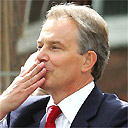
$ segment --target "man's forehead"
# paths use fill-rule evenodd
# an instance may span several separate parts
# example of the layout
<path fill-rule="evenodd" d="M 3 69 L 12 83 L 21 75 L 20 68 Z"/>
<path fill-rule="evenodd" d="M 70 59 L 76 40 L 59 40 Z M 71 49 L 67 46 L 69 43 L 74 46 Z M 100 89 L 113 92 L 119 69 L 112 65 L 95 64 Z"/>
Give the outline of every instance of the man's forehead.
<path fill-rule="evenodd" d="M 52 40 L 58 41 L 62 43 L 66 43 L 67 42 L 76 40 L 77 29 L 76 24 L 75 24 L 69 20 L 65 20 L 61 22 L 60 21 L 62 20 L 59 20 L 59 23 L 58 20 L 54 19 L 52 20 L 45 21 L 47 22 L 44 24 L 40 33 L 40 35 L 37 41 L 37 42 L 41 42 L 45 41 Z"/>
<path fill-rule="evenodd" d="M 41 42 L 43 38 L 44 39 L 45 37 L 45 39 L 49 39 L 49 38 L 53 37 L 53 33 L 49 33 L 47 32 L 41 31 L 38 39 L 37 42 Z"/>
<path fill-rule="evenodd" d="M 64 45 L 62 43 L 63 41 L 56 38 L 54 38 L 54 34 L 50 33 L 49 34 L 44 32 L 42 32 L 39 37 L 37 41 L 38 44 L 43 44 L 44 42 L 48 44 L 57 44 Z"/>

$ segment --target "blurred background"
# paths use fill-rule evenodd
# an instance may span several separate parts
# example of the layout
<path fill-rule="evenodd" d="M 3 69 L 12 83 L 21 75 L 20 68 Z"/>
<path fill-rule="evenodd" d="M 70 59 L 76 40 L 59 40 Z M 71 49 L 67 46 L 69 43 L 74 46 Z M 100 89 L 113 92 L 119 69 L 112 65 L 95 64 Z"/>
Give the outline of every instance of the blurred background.
<path fill-rule="evenodd" d="M 101 89 L 104 92 L 112 93 L 116 93 L 120 99 L 128 101 L 127 96 L 127 68 L 127 58 L 128 36 L 128 25 L 127 0 L 0 0 L 0 93 L 2 93 L 10 84 L 20 71 L 20 67 L 23 66 L 26 60 L 30 55 L 32 53 L 36 51 L 36 41 L 38 38 L 41 28 L 42 22 L 45 17 L 46 11 L 50 9 L 53 5 L 65 2 L 72 2 L 76 3 L 80 5 L 85 5 L 85 4 L 89 5 L 93 8 L 107 21 L 109 29 L 109 36 L 111 52 L 110 59 L 103 76 L 97 83 L 97 84 Z M 43 92 L 39 91 L 41 92 L 37 94 L 41 94 Z"/>

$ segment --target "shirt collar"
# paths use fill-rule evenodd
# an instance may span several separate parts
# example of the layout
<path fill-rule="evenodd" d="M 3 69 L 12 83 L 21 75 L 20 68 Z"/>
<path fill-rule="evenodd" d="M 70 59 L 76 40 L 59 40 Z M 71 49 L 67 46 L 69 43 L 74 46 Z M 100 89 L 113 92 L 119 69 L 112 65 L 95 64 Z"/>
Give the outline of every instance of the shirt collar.
<path fill-rule="evenodd" d="M 71 124 L 74 119 L 77 113 L 84 102 L 93 89 L 95 85 L 94 82 L 92 82 L 90 83 L 74 93 L 62 100 L 58 105 L 60 108 L 65 117 L 69 120 L 69 121 Z M 51 95 L 50 98 L 50 99 L 47 106 L 46 110 L 47 112 L 47 110 L 50 106 L 55 105 L 53 99 Z"/>

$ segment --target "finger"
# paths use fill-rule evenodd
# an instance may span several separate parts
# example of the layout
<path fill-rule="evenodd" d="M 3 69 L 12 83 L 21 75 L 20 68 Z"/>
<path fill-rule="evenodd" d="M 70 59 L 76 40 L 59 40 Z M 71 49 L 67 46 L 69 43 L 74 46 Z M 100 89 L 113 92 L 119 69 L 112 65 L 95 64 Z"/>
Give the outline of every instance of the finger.
<path fill-rule="evenodd" d="M 24 76 L 35 68 L 40 62 L 38 60 L 34 63 L 33 64 L 29 69 L 26 69 L 24 66 L 24 70 L 27 70 L 25 71 L 21 74 L 19 75 L 23 77 Z"/>
<path fill-rule="evenodd" d="M 41 71 L 44 67 L 44 63 L 42 62 L 36 66 L 32 71 L 27 74 L 26 73 L 26 77 L 25 75 L 22 81 L 23 82 L 25 82 L 33 77 Z"/>
<path fill-rule="evenodd" d="M 39 63 L 40 65 L 40 61 L 38 60 L 36 61 L 35 62 L 32 66 L 32 67 L 29 68 L 28 71 L 29 72 L 35 68 Z"/>
<path fill-rule="evenodd" d="M 30 79 L 23 84 L 25 84 L 24 88 L 26 88 L 32 85 L 38 81 L 40 81 L 41 77 L 42 79 L 46 73 L 46 69 L 44 67 L 40 72 Z"/>
<path fill-rule="evenodd" d="M 40 81 L 38 81 L 34 84 L 27 88 L 25 92 L 26 97 L 27 97 L 33 93 L 36 89 L 44 84 L 45 80 L 45 78 L 41 78 L 43 79 L 40 79 Z"/>
<path fill-rule="evenodd" d="M 35 61 L 38 60 L 37 57 L 37 52 L 33 53 L 32 53 L 28 59 L 26 61 L 24 65 L 25 68 L 30 68 Z"/>

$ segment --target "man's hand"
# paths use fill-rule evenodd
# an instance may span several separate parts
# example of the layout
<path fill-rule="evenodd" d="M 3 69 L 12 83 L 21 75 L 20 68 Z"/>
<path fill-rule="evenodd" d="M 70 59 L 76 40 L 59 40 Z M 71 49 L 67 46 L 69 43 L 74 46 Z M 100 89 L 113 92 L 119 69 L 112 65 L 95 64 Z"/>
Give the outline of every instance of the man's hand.
<path fill-rule="evenodd" d="M 27 70 L 23 68 L 22 69 L 21 73 L 18 75 L 12 83 L 0 97 L 0 119 L 1 119 L 9 112 L 18 108 L 32 93 L 39 87 L 43 84 L 44 84 L 45 80 L 44 76 L 46 72 L 46 69 L 44 67 L 44 63 L 42 62 L 37 61 L 31 66 L 32 67 Z"/>

